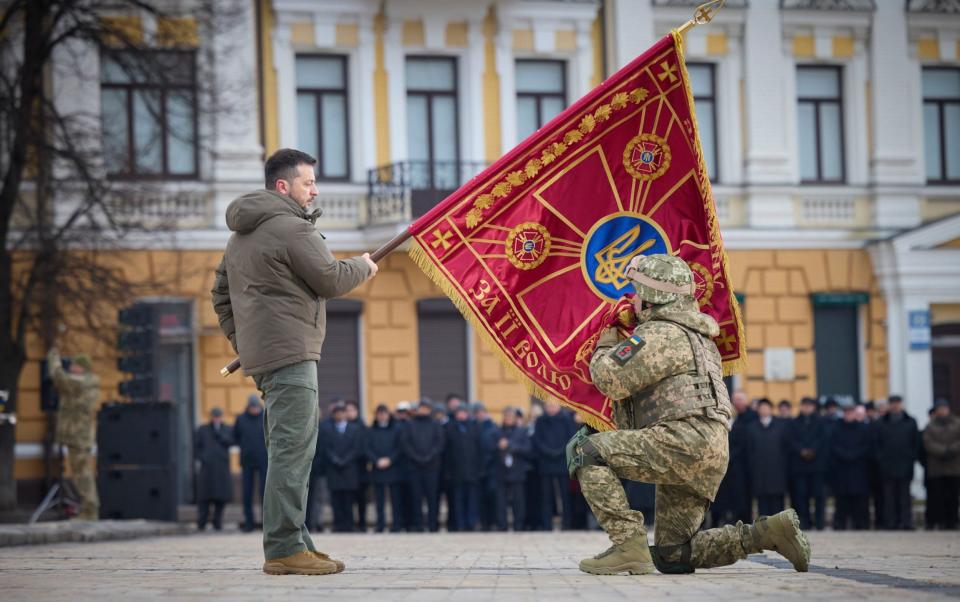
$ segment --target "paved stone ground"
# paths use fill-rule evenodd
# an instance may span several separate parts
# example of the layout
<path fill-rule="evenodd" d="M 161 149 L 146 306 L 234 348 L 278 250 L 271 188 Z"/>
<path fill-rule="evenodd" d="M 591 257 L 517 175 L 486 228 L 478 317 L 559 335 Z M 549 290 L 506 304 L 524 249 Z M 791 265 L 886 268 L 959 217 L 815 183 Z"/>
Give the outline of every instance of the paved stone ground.
<path fill-rule="evenodd" d="M 322 548 L 347 562 L 347 573 L 325 577 L 267 576 L 260 572 L 259 534 L 211 534 L 83 544 L 73 543 L 0 549 L 0 596 L 4 601 L 165 599 L 169 600 L 360 599 L 429 601 L 452 599 L 462 602 L 477 600 L 653 600 L 743 600 L 770 599 L 903 601 L 960 598 L 960 536 L 955 533 L 815 533 L 810 537 L 814 552 L 810 574 L 795 573 L 778 555 L 756 555 L 732 567 L 702 571 L 685 576 L 595 577 L 577 571 L 578 558 L 600 551 L 607 543 L 599 531 L 545 534 L 321 535 L 317 539 Z"/>
<path fill-rule="evenodd" d="M 111 520 L 89 521 L 75 519 L 67 521 L 40 522 L 33 525 L 23 524 L 0 524 L 0 547 L 10 546 L 44 544 L 67 542 L 88 542 L 133 539 L 156 536 L 185 534 L 194 531 L 194 527 L 188 524 L 141 520 Z"/>

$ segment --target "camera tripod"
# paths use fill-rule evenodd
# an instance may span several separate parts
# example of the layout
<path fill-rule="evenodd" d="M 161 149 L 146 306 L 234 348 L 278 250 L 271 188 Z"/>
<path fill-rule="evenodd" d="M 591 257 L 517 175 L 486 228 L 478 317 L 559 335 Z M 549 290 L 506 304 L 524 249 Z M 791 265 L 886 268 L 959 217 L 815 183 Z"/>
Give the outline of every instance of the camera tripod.
<path fill-rule="evenodd" d="M 31 525 L 37 522 L 44 512 L 52 509 L 61 508 L 62 514 L 68 517 L 76 516 L 80 507 L 79 497 L 73 485 L 64 477 L 62 468 L 63 456 L 62 446 L 57 445 L 57 457 L 59 469 L 57 478 L 53 480 L 44 498 L 31 515 L 29 522 Z"/>

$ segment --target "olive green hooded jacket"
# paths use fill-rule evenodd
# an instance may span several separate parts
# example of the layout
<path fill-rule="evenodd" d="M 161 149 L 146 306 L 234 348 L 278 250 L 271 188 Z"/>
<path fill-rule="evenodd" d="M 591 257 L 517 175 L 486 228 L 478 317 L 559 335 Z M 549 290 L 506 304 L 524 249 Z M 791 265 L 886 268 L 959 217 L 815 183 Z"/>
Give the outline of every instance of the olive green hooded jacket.
<path fill-rule="evenodd" d="M 233 231 L 222 260 L 217 269 L 212 298 L 221 328 L 239 354 L 244 373 L 251 376 L 263 374 L 300 361 L 320 359 L 326 327 L 325 300 L 346 294 L 366 280 L 371 272 L 361 256 L 337 261 L 314 226 L 315 215 L 308 215 L 293 199 L 272 191 L 260 190 L 239 197 L 228 206 L 226 213 L 227 226 Z"/>

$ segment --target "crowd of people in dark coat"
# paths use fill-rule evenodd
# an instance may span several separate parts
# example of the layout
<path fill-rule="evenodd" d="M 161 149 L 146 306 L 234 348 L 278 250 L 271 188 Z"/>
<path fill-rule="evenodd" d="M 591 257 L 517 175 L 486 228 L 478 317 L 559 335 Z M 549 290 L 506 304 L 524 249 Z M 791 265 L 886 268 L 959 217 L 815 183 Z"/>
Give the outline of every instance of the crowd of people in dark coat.
<path fill-rule="evenodd" d="M 329 416 L 321 420 L 308 500 L 307 528 L 320 531 L 325 492 L 329 492 L 333 532 L 365 531 L 368 496 L 372 493 L 376 531 L 438 531 L 443 525 L 449 531 L 553 529 L 556 516 L 564 529 L 591 525 L 586 505 L 567 473 L 564 447 L 579 426 L 574 415 L 553 402 L 536 407 L 538 415 L 527 417 L 520 408 L 505 408 L 498 424 L 481 404 L 466 404 L 459 396 L 450 395 L 444 405 L 425 400 L 412 404 L 402 401 L 394 411 L 381 404 L 369 426 L 360 421 L 355 403 L 337 401 L 330 406 Z M 441 525 L 441 507 L 446 508 L 446 522 Z"/>
<path fill-rule="evenodd" d="M 576 415 L 551 402 L 531 406 L 528 416 L 520 408 L 505 408 L 498 424 L 480 403 L 468 405 L 457 395 L 449 395 L 445 404 L 401 402 L 393 412 L 385 404 L 377 407 L 371 424 L 363 423 L 356 402 L 335 400 L 319 425 L 317 446 L 310 477 L 306 524 L 311 531 L 323 530 L 322 509 L 329 504 L 332 530 L 339 532 L 366 531 L 369 502 L 373 501 L 376 531 L 417 531 L 536 530 L 596 528 L 596 522 L 566 467 L 565 445 L 580 426 Z M 731 396 L 735 411 L 729 435 L 729 466 L 710 513 L 711 525 L 753 521 L 756 515 L 773 515 L 789 505 L 797 509 L 803 529 L 826 527 L 828 498 L 833 498 L 832 529 L 910 529 L 914 527 L 911 490 L 916 462 L 925 467 L 925 528 L 957 529 L 960 488 L 960 417 L 952 415 L 947 401 L 937 401 L 922 432 L 897 395 L 882 403 L 857 404 L 846 400 L 803 398 L 796 413 L 790 401 L 750 400 L 739 390 Z M 199 524 L 205 526 L 212 503 L 214 528 L 221 528 L 223 504 L 230 500 L 229 447 L 240 446 L 245 531 L 254 528 L 252 499 L 257 484 L 261 500 L 267 463 L 260 400 L 253 396 L 232 429 L 224 424 L 218 408 L 197 434 Z M 633 508 L 644 511 L 648 523 L 655 521 L 653 486 L 625 480 L 624 485 Z"/>
<path fill-rule="evenodd" d="M 828 498 L 833 497 L 832 529 L 836 529 L 914 529 L 911 489 L 916 462 L 925 468 L 926 501 L 924 523 L 926 528 L 958 529 L 958 485 L 960 481 L 960 417 L 953 416 L 946 400 L 938 400 L 930 411 L 929 423 L 921 432 L 915 419 L 904 411 L 902 397 L 892 395 L 886 402 L 861 404 L 847 400 L 803 398 L 796 416 L 789 401 L 781 401 L 775 410 L 772 401 L 762 398 L 751 403 L 742 391 L 731 396 L 736 413 L 729 434 L 730 458 L 727 472 L 711 510 L 713 524 L 753 520 L 754 501 L 758 515 L 771 515 L 783 510 L 789 497 L 790 506 L 797 510 L 802 528 L 823 530 L 826 525 Z"/>

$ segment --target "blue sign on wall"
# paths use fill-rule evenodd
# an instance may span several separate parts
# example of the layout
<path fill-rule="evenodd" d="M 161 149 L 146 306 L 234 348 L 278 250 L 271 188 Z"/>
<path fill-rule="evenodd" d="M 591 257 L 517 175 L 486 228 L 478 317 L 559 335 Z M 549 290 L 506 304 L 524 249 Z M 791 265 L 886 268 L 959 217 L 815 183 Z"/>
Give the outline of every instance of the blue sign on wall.
<path fill-rule="evenodd" d="M 926 350 L 930 348 L 931 339 L 930 324 L 930 312 L 927 310 L 913 310 L 908 313 L 909 344 L 911 350 Z"/>

